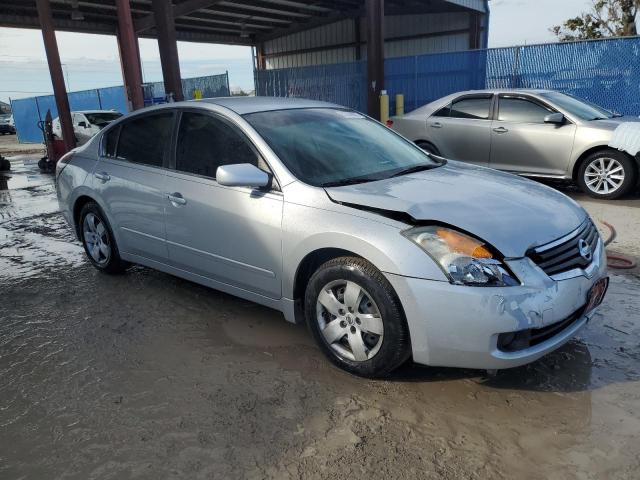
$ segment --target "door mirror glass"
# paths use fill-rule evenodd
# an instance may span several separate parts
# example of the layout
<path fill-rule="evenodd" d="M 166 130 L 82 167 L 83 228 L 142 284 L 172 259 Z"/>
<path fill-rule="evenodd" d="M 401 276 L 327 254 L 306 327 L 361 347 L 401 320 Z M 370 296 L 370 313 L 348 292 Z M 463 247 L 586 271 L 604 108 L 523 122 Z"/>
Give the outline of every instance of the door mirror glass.
<path fill-rule="evenodd" d="M 561 113 L 554 113 L 548 115 L 544 118 L 544 122 L 552 124 L 561 125 L 565 123 L 565 118 L 563 114 Z"/>
<path fill-rule="evenodd" d="M 271 175 L 251 164 L 245 163 L 243 164 L 235 164 L 219 166 L 216 172 L 216 180 L 220 185 L 229 186 L 235 186 L 255 188 L 265 188 L 271 186 Z"/>
<path fill-rule="evenodd" d="M 88 126 L 86 122 L 84 121 L 77 122 L 79 127 L 88 128 Z"/>

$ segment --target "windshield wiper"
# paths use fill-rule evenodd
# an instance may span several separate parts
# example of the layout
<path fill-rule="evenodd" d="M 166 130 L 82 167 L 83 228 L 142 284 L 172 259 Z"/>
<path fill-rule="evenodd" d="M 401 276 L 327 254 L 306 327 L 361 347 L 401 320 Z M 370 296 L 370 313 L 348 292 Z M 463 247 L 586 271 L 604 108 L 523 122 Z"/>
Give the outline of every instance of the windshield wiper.
<path fill-rule="evenodd" d="M 379 179 L 361 178 L 346 178 L 348 179 L 336 180 L 338 181 L 329 182 L 321 184 L 321 187 L 325 188 L 352 185 L 369 182 L 374 181 Z"/>
<path fill-rule="evenodd" d="M 406 168 L 395 173 L 388 178 L 392 178 L 412 173 L 433 169 L 442 165 L 440 164 L 419 164 Z"/>

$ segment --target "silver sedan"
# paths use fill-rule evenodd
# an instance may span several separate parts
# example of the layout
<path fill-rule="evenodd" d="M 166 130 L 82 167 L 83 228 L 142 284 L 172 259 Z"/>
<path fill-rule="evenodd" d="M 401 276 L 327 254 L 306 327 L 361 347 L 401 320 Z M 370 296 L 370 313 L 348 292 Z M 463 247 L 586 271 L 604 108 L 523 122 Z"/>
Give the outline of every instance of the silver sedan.
<path fill-rule="evenodd" d="M 621 197 L 638 185 L 639 158 L 609 146 L 616 128 L 626 122 L 640 122 L 638 117 L 622 117 L 578 98 L 554 91 L 542 90 L 484 90 L 461 92 L 442 98 L 400 117 L 393 117 L 388 124 L 395 130 L 430 152 L 454 159 L 532 177 L 543 177 L 575 181 L 585 193 L 597 198 L 612 199 Z"/>
<path fill-rule="evenodd" d="M 528 363 L 561 346 L 589 321 L 607 288 L 605 253 L 599 234 L 585 210 L 562 194 L 535 182 L 489 169 L 433 157 L 387 128 L 357 112 L 323 102 L 256 97 L 182 102 L 141 110 L 115 121 L 85 144 L 62 158 L 57 167 L 57 191 L 61 210 L 83 244 L 90 263 L 105 273 L 121 272 L 134 262 L 280 310 L 289 322 L 306 322 L 322 351 L 339 367 L 362 376 L 385 376 L 408 359 L 427 365 L 501 370 Z"/>

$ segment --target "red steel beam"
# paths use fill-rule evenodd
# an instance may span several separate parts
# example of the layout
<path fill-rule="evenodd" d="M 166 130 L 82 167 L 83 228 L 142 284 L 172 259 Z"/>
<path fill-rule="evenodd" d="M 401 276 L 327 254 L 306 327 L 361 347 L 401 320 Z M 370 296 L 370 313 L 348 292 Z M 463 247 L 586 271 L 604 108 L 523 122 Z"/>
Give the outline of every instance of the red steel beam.
<path fill-rule="evenodd" d="M 153 0 L 152 7 L 154 12 L 158 43 L 163 75 L 165 92 L 168 95 L 172 95 L 175 101 L 181 101 L 185 98 L 183 96 L 176 37 L 175 22 L 173 14 L 172 0 Z"/>
<path fill-rule="evenodd" d="M 118 21 L 118 32 L 117 37 L 124 82 L 125 88 L 127 95 L 129 111 L 137 110 L 144 107 L 144 98 L 142 88 L 142 78 L 141 67 L 138 52 L 138 39 L 134 29 L 129 0 L 116 0 L 116 4 Z"/>
<path fill-rule="evenodd" d="M 64 144 L 66 152 L 73 149 L 76 145 L 68 97 L 65 86 L 64 77 L 54 30 L 52 10 L 51 9 L 50 0 L 36 0 L 38 15 L 43 37 L 44 45 L 58 113 L 60 121 Z"/>
<path fill-rule="evenodd" d="M 368 115 L 376 119 L 380 119 L 380 102 L 379 98 L 382 90 L 384 90 L 384 0 L 366 0 L 367 45 L 368 104 Z"/>

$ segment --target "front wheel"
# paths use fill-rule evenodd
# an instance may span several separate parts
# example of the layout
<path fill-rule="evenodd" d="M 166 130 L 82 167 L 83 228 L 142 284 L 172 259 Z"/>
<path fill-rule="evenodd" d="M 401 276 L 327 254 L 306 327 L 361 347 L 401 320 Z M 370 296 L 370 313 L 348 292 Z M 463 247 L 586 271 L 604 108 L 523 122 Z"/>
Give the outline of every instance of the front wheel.
<path fill-rule="evenodd" d="M 329 261 L 322 265 L 310 279 L 305 296 L 305 313 L 309 329 L 323 352 L 335 365 L 353 374 L 372 378 L 385 376 L 406 361 L 410 355 L 410 344 L 408 327 L 399 301 L 389 282 L 374 266 L 362 259 L 353 257 L 341 257 Z"/>
<path fill-rule="evenodd" d="M 580 165 L 577 181 L 583 191 L 594 198 L 607 199 L 617 199 L 628 193 L 637 184 L 637 167 L 633 159 L 623 152 L 612 150 L 604 150 L 591 155 Z"/>

